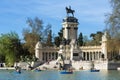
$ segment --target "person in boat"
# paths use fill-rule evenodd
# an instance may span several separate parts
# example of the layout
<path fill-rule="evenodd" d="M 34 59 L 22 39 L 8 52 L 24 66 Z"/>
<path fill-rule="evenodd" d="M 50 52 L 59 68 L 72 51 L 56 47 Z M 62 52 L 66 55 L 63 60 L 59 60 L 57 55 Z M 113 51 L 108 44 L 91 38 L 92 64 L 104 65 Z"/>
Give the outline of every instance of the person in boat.
<path fill-rule="evenodd" d="M 63 70 L 63 67 L 61 63 L 59 65 L 59 69 L 62 70 Z"/>
<path fill-rule="evenodd" d="M 17 69 L 16 72 L 21 73 L 21 70 L 19 69 Z"/>
<path fill-rule="evenodd" d="M 36 68 L 35 71 L 41 71 L 41 69 L 40 68 Z"/>
<path fill-rule="evenodd" d="M 68 70 L 69 72 L 73 72 L 72 68 L 69 68 Z"/>
<path fill-rule="evenodd" d="M 21 73 L 21 68 L 17 66 L 15 68 L 16 72 Z"/>

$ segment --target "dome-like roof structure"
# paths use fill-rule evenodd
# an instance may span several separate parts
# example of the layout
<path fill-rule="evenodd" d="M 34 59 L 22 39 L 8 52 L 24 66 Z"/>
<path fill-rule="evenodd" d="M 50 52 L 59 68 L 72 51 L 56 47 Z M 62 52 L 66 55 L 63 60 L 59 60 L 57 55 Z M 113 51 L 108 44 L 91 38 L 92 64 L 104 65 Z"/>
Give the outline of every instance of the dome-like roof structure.
<path fill-rule="evenodd" d="M 35 47 L 37 49 L 42 48 L 42 43 L 39 41 L 38 41 Z"/>

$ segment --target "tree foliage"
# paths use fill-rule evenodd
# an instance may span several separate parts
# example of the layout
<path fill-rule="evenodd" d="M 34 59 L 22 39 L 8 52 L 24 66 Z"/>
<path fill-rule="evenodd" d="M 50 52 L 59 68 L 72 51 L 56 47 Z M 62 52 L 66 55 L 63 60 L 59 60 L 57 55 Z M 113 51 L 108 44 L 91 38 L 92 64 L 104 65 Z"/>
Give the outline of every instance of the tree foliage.
<path fill-rule="evenodd" d="M 20 58 L 21 53 L 20 53 L 22 50 L 22 48 L 19 37 L 18 36 L 15 32 L 10 32 L 12 33 L 2 34 L 1 33 L 0 40 L 0 56 L 1 54 L 4 58 L 5 56 L 5 61 L 8 66 L 12 66 L 14 63 L 14 62 L 19 60 Z"/>
<path fill-rule="evenodd" d="M 34 50 L 36 43 L 39 41 L 44 42 L 42 43 L 46 42 L 47 37 L 49 30 L 50 32 L 51 27 L 52 26 L 48 24 L 47 26 L 43 26 L 43 21 L 36 17 L 35 19 L 28 18 L 27 22 L 28 26 L 28 28 L 24 29 L 23 30 L 23 34 L 25 42 L 25 45 L 24 45 L 28 50 L 30 53 L 30 54 L 34 54 L 35 51 Z"/>
<path fill-rule="evenodd" d="M 88 40 L 87 45 L 93 46 L 96 46 L 101 45 L 100 41 L 101 41 L 103 33 L 100 31 L 96 32 L 98 33 L 92 33 L 91 32 L 90 37 L 93 39 L 89 41 Z"/>
<path fill-rule="evenodd" d="M 53 46 L 52 39 L 52 30 L 50 30 L 48 34 L 46 45 L 47 46 Z"/>
<path fill-rule="evenodd" d="M 83 46 L 83 37 L 82 33 L 80 33 L 78 38 L 78 42 L 79 46 Z"/>
<path fill-rule="evenodd" d="M 61 29 L 59 33 L 58 31 L 58 37 L 57 35 L 54 39 L 54 44 L 58 47 L 59 47 L 62 41 L 63 37 L 63 29 Z"/>
<path fill-rule="evenodd" d="M 120 0 L 110 0 L 110 1 L 112 8 L 112 13 L 107 15 L 106 23 L 107 25 L 106 31 L 108 32 L 109 36 L 108 42 L 108 46 L 109 50 L 111 50 L 120 49 L 120 44 L 119 46 L 120 42 Z"/>
<path fill-rule="evenodd" d="M 83 36 L 83 46 L 89 46 L 90 40 L 89 41 L 88 36 Z"/>

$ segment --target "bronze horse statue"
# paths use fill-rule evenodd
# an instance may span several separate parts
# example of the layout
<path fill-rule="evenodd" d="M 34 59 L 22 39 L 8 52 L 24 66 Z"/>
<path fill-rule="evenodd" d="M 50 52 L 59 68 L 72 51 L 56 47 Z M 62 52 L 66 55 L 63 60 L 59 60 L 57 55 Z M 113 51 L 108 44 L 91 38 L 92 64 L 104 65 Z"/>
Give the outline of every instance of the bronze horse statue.
<path fill-rule="evenodd" d="M 71 6 L 68 7 L 70 8 L 66 7 L 67 16 L 70 12 L 74 17 L 74 13 L 75 11 L 71 9 Z"/>

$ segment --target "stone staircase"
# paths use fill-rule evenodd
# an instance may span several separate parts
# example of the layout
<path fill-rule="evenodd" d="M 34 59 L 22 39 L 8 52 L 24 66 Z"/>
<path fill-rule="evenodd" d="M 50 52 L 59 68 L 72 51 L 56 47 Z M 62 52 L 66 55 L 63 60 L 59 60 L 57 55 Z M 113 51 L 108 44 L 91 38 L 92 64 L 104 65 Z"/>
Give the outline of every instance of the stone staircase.
<path fill-rule="evenodd" d="M 58 61 L 55 60 L 53 61 L 47 62 L 42 65 L 39 66 L 40 69 L 58 69 L 59 67 L 60 66 L 55 63 Z"/>

